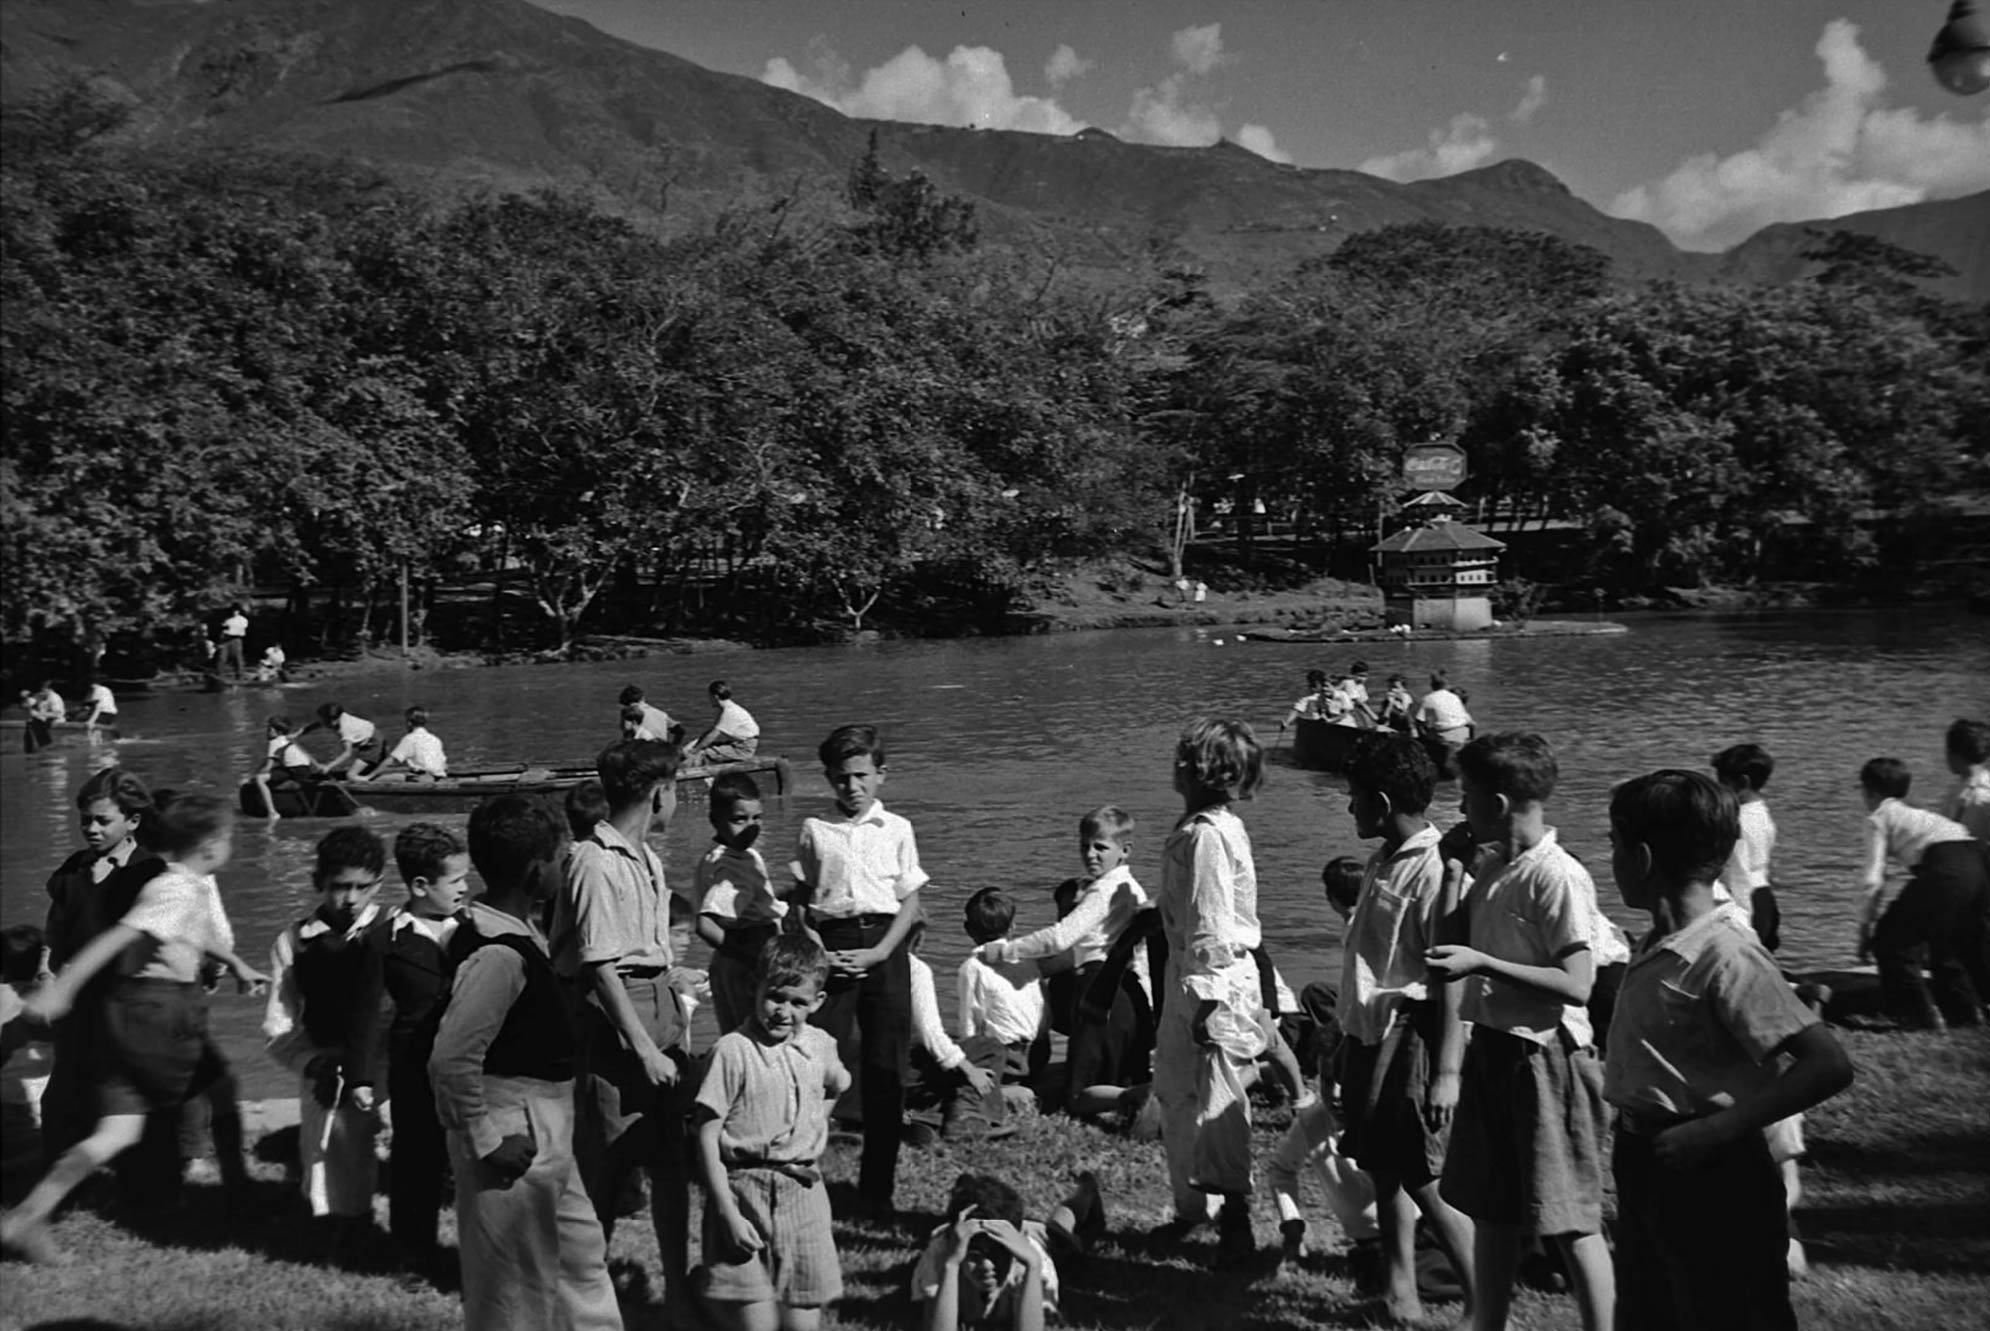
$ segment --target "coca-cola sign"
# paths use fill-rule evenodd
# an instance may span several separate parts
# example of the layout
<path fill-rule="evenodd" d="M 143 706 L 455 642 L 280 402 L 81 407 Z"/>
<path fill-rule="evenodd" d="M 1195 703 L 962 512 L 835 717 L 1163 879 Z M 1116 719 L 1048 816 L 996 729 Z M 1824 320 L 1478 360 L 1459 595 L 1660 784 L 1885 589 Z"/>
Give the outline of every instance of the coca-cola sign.
<path fill-rule="evenodd" d="M 1462 484 L 1467 475 L 1467 459 L 1465 450 L 1455 445 L 1444 442 L 1412 446 L 1406 450 L 1403 466 L 1403 476 L 1406 486 L 1419 491 L 1448 491 Z"/>

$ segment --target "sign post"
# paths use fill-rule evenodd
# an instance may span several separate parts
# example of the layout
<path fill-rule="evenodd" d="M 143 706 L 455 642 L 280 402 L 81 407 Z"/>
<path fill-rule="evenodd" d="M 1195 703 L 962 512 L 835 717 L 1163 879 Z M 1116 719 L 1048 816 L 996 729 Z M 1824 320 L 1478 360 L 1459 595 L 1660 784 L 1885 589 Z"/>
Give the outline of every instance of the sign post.
<path fill-rule="evenodd" d="M 1468 475 L 1467 456 L 1462 447 L 1447 443 L 1429 443 L 1410 447 L 1404 452 L 1403 479 L 1406 487 L 1419 492 L 1450 491 L 1462 484 Z"/>

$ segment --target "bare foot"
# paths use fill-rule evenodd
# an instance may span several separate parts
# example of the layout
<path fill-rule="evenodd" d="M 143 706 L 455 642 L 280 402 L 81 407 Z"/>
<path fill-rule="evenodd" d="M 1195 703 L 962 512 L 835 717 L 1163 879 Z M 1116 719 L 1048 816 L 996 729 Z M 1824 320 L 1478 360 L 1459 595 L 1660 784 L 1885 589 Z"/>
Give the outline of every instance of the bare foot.
<path fill-rule="evenodd" d="M 1418 1291 L 1412 1286 L 1407 1292 L 1393 1291 L 1383 1298 L 1383 1310 L 1386 1318 L 1397 1325 L 1414 1325 L 1423 1318 L 1424 1311 Z"/>

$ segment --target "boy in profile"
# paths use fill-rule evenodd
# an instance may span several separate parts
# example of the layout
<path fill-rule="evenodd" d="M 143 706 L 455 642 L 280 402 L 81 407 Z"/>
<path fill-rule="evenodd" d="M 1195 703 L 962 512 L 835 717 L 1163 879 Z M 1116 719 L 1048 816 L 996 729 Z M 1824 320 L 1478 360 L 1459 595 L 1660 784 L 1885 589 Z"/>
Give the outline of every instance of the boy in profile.
<path fill-rule="evenodd" d="M 486 799 L 470 816 L 467 839 L 470 858 L 486 887 L 453 936 L 449 953 L 456 969 L 429 1066 L 437 1116 L 445 1130 L 455 1182 L 465 1324 L 480 1331 L 535 1331 L 554 1326 L 583 1331 L 619 1331 L 623 1323 L 606 1266 L 606 1243 L 573 1156 L 576 1045 L 563 987 L 534 918 L 561 885 L 567 838 L 560 815 L 532 797 L 513 794 Z"/>
<path fill-rule="evenodd" d="M 1445 934 L 1445 866 L 1438 852 L 1439 834 L 1424 815 L 1435 788 L 1436 772 L 1422 746 L 1405 736 L 1383 732 L 1358 741 L 1346 764 L 1350 795 L 1348 807 L 1359 836 L 1382 841 L 1366 866 L 1361 891 L 1347 926 L 1338 1015 L 1345 1035 L 1341 1080 L 1347 1127 L 1340 1146 L 1373 1180 L 1383 1245 L 1386 1311 L 1400 1322 L 1421 1317 L 1415 1248 L 1417 1214 L 1428 1219 L 1444 1251 L 1471 1295 L 1472 1223 L 1438 1194 L 1452 1115 L 1457 1105 L 1466 1042 L 1459 1014 L 1463 984 L 1444 984 L 1425 958 Z"/>
<path fill-rule="evenodd" d="M 1627 973 L 1615 1009 L 1604 1092 L 1619 1114 L 1613 1161 L 1618 1203 L 1615 1263 L 1623 1326 L 1697 1331 L 1702 1328 L 1796 1329 L 1789 1293 L 1784 1184 L 1763 1131 L 1842 1091 L 1854 1079 L 1850 1062 L 1818 1017 L 1797 998 L 1751 930 L 1714 902 L 1713 886 L 1737 841 L 1738 805 L 1731 791 L 1696 773 L 1668 769 L 1634 779 L 1617 788 L 1610 805 L 1613 874 L 1626 904 L 1650 912 L 1652 925 Z"/>
<path fill-rule="evenodd" d="M 1750 924 L 1765 947 L 1773 953 L 1779 946 L 1780 911 L 1771 886 L 1771 865 L 1778 832 L 1762 792 L 1774 770 L 1774 759 L 1762 746 L 1750 743 L 1731 746 L 1714 755 L 1710 761 L 1718 781 L 1736 797 L 1739 810 L 1739 836 L 1715 886 L 1716 901 L 1730 900 L 1740 919 Z"/>
<path fill-rule="evenodd" d="M 863 1134 L 858 1190 L 860 1208 L 875 1219 L 891 1219 L 911 1037 L 911 985 L 906 940 L 921 915 L 921 892 L 929 880 L 921 865 L 911 823 L 886 809 L 877 797 L 886 776 L 886 750 L 875 726 L 847 725 L 832 732 L 819 747 L 819 757 L 835 799 L 836 817 L 804 820 L 791 870 L 807 912 L 806 924 L 829 953 L 831 971 L 823 1003 L 811 1019 L 836 1038 L 845 1067 L 857 1062 Z"/>
<path fill-rule="evenodd" d="M 1586 1331 L 1610 1327 L 1615 1301 L 1610 1254 L 1602 1232 L 1602 1145 L 1607 1125 L 1599 1065 L 1586 1008 L 1596 972 L 1591 946 L 1596 933 L 1595 887 L 1581 864 L 1561 846 L 1544 810 L 1559 775 L 1548 741 L 1536 734 L 1509 732 L 1475 738 L 1457 753 L 1465 814 L 1480 849 L 1466 898 L 1470 944 L 1440 943 L 1430 950 L 1431 980 L 1466 981 L 1460 1016 L 1473 1024 L 1439 1190 L 1442 1198 L 1474 1221 L 1472 1304 L 1477 1331 L 1500 1331 L 1507 1323 L 1523 1236 L 1551 1238 L 1563 1252 Z"/>

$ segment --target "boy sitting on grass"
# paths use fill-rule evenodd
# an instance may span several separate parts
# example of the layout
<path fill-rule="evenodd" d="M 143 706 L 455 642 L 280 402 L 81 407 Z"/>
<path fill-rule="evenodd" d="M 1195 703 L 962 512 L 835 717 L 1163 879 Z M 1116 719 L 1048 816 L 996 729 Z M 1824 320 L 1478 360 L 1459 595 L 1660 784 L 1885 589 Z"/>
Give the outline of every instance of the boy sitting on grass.
<path fill-rule="evenodd" d="M 1796 1329 L 1789 1293 L 1784 1185 L 1763 1130 L 1833 1096 L 1852 1083 L 1853 1070 L 1841 1046 L 1793 992 L 1749 928 L 1715 904 L 1712 888 L 1737 839 L 1737 803 L 1730 791 L 1696 773 L 1666 769 L 1619 786 L 1610 805 L 1613 874 L 1627 904 L 1651 912 L 1652 925 L 1625 977 L 1617 1002 L 1605 1078 L 1605 1096 L 1619 1111 L 1613 1163 L 1618 1201 L 1615 1262 L 1622 1326 L 1696 1331 L 1700 1328 Z"/>

